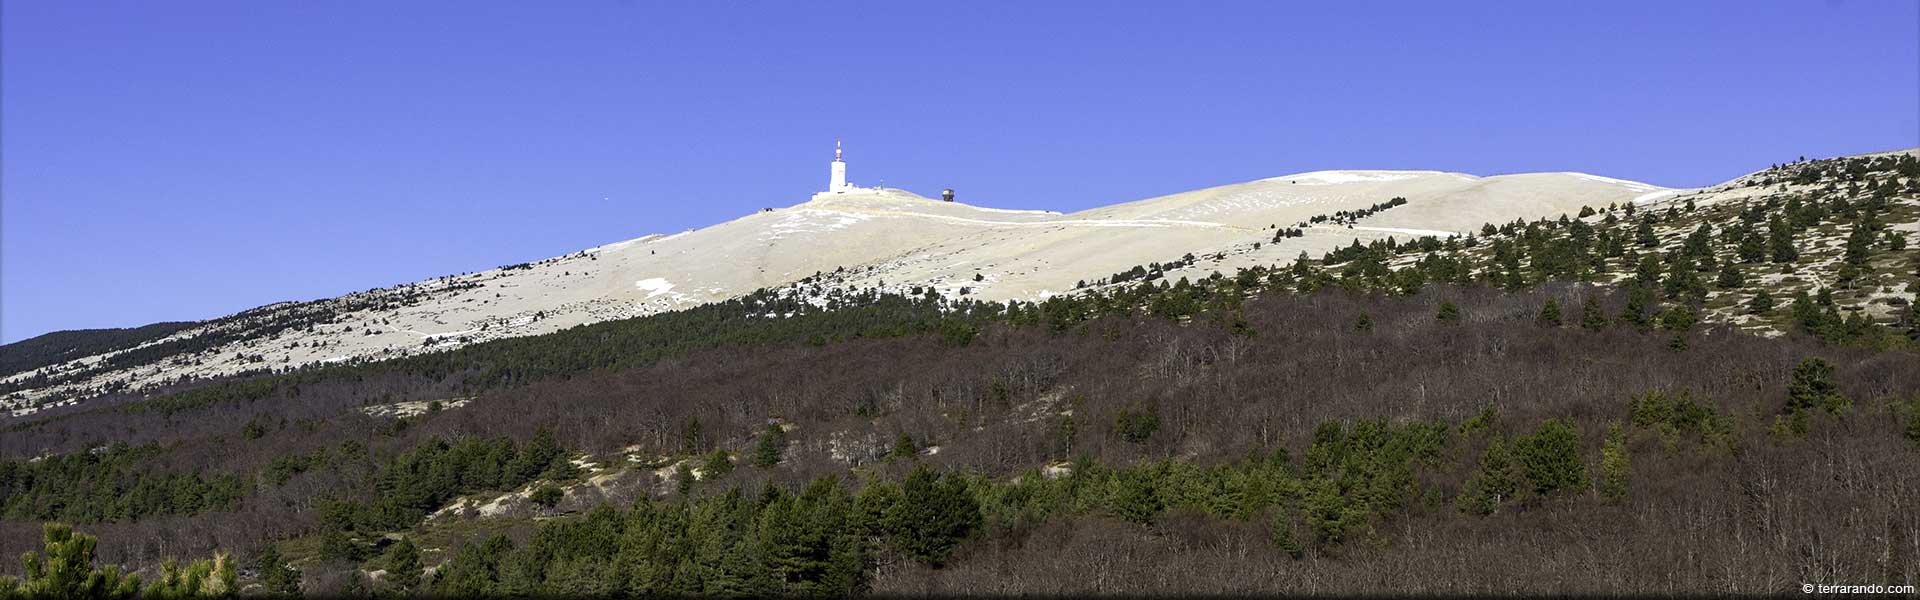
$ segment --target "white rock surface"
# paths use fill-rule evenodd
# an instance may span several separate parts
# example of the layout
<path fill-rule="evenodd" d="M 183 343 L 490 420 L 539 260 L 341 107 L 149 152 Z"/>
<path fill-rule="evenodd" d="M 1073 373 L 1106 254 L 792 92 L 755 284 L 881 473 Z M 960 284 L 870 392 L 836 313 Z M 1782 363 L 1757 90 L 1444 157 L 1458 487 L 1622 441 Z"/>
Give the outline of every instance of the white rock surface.
<path fill-rule="evenodd" d="M 1482 224 L 1547 217 L 1672 191 L 1647 184 L 1575 173 L 1542 173 L 1484 177 L 1434 171 L 1318 171 L 1192 191 L 1071 213 L 987 208 L 937 201 L 892 188 L 817 195 L 806 202 L 676 234 L 644 236 L 538 262 L 441 278 L 307 303 L 282 303 L 242 314 L 265 320 L 287 311 L 327 309 L 341 314 L 333 322 L 218 346 L 208 351 L 106 372 L 77 382 L 17 392 L 5 399 L 5 407 L 24 415 L 51 397 L 82 395 L 83 390 L 116 383 L 139 389 L 177 378 L 222 375 L 251 369 L 371 360 L 442 350 L 491 339 L 547 333 L 572 326 L 693 307 L 847 267 L 846 284 L 900 290 L 923 284 L 951 297 L 967 287 L 971 297 L 985 300 L 1040 299 L 1141 264 L 1228 252 L 1228 259 L 1194 268 L 1226 271 L 1255 264 L 1286 265 L 1303 251 L 1316 255 L 1352 241 L 1476 231 Z M 1364 208 L 1398 196 L 1410 201 L 1352 224 L 1309 226 L 1306 235 L 1274 243 L 1272 226 L 1294 227 L 1316 215 Z M 8 379 L 80 370 L 106 357 L 98 354 Z M 203 335 L 240 319 L 178 332 L 170 340 Z"/>

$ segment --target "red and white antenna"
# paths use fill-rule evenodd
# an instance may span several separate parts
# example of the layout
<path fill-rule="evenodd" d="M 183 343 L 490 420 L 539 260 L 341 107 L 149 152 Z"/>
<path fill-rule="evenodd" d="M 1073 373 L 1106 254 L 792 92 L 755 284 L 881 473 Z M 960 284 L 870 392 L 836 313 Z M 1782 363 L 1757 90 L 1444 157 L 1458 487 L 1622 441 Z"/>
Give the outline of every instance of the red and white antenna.
<path fill-rule="evenodd" d="M 835 160 L 838 161 L 842 160 L 841 142 L 840 138 L 836 137 L 836 141 Z"/>

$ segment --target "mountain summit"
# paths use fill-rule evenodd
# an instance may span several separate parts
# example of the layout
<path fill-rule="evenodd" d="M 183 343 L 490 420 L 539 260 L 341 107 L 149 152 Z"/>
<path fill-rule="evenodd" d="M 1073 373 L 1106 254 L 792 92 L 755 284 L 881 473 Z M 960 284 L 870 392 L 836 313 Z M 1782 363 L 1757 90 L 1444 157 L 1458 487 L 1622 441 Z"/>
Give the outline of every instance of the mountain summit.
<path fill-rule="evenodd" d="M 1000 300 L 1036 300 L 1071 292 L 1137 266 L 1170 262 L 1168 277 L 1198 277 L 1253 266 L 1284 266 L 1303 254 L 1316 256 L 1353 244 L 1395 238 L 1469 236 L 1485 225 L 1577 214 L 1582 208 L 1713 200 L 1749 189 L 1730 184 L 1695 190 L 1679 190 L 1602 176 L 1565 172 L 1479 176 L 1441 171 L 1343 170 L 1297 173 L 1128 202 L 1072 213 L 992 208 L 928 198 L 901 189 L 855 187 L 836 169 L 832 191 L 815 194 L 806 202 L 760 211 L 706 228 L 640 237 L 541 260 L 312 301 L 270 305 L 104 350 L 10 373 L 0 383 L 8 408 L 24 414 L 41 405 L 109 390 L 137 390 L 173 381 L 318 364 L 382 359 L 692 307 L 761 290 L 808 285 Z"/>

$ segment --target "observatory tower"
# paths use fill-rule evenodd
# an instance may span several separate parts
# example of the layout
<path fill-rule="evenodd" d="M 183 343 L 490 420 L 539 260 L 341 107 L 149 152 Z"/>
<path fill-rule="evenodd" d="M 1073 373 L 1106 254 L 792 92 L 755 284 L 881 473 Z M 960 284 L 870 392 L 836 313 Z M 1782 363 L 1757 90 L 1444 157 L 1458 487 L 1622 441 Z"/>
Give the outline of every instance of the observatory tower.
<path fill-rule="evenodd" d="M 830 182 L 827 192 L 834 193 L 842 193 L 848 191 L 850 187 L 846 180 L 846 164 L 843 159 L 840 140 L 836 139 L 835 157 L 831 164 L 831 171 Z"/>

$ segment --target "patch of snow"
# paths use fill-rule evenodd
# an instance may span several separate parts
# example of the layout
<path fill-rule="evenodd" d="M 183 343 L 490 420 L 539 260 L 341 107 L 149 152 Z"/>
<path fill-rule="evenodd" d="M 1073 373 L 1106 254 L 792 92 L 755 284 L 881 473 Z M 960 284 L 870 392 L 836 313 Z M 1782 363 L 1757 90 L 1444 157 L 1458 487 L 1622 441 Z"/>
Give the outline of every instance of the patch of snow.
<path fill-rule="evenodd" d="M 1439 171 L 1396 171 L 1374 170 L 1331 170 L 1301 173 L 1263 179 L 1258 181 L 1284 181 L 1301 185 L 1329 185 L 1355 183 L 1377 183 L 1412 179 L 1423 176 L 1447 174 Z"/>
<path fill-rule="evenodd" d="M 652 298 L 664 294 L 671 292 L 675 285 L 663 278 L 656 277 L 647 279 L 636 281 L 635 286 L 640 289 L 648 292 L 648 298 Z"/>
<path fill-rule="evenodd" d="M 1043 210 L 1013 209 L 1006 209 L 990 208 L 968 205 L 964 205 L 971 209 L 984 212 L 1019 214 L 1031 214 L 1054 215 L 1063 214 L 1057 211 Z"/>
<path fill-rule="evenodd" d="M 1417 236 L 1431 236 L 1441 238 L 1457 235 L 1463 235 L 1458 232 L 1401 228 L 1357 226 L 1347 227 L 1341 226 L 1332 228 L 1393 233 L 1399 233 Z"/>
<path fill-rule="evenodd" d="M 1569 172 L 1568 175 L 1585 180 L 1621 186 L 1633 191 L 1648 192 L 1660 192 L 1673 193 L 1672 190 L 1640 182 L 1575 172 Z"/>
<path fill-rule="evenodd" d="M 1679 193 L 1679 190 L 1663 190 L 1646 193 L 1638 196 L 1630 200 L 1631 203 L 1637 205 L 1649 203 L 1659 199 Z"/>

